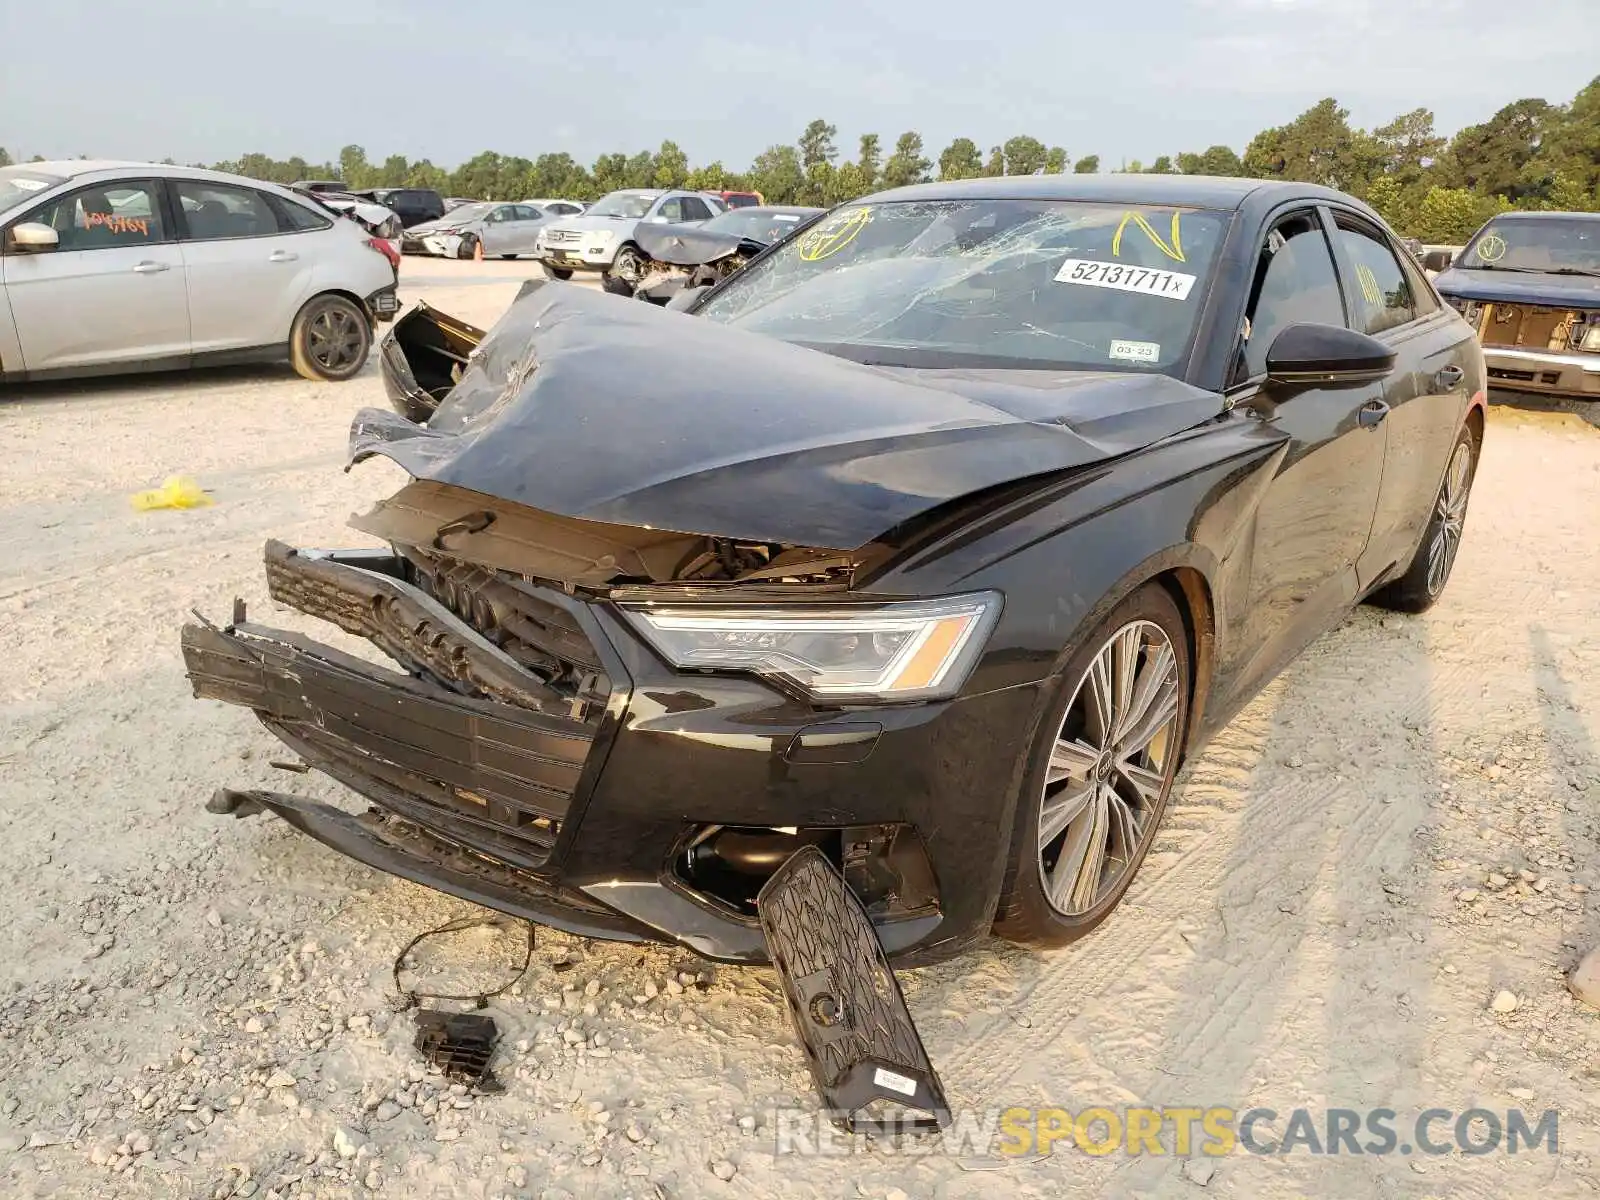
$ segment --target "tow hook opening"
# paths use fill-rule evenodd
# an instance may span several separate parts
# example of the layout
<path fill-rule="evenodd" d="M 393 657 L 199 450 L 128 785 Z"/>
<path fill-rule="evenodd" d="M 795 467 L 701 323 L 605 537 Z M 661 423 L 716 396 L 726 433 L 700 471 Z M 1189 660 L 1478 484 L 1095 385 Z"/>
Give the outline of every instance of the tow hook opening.
<path fill-rule="evenodd" d="M 710 901 L 752 920 L 757 914 L 756 898 L 764 885 L 797 850 L 814 845 L 842 875 L 872 917 L 898 917 L 937 909 L 937 889 L 928 855 L 916 828 L 908 824 L 888 823 L 839 827 L 780 827 L 707 824 L 694 827 L 674 859 L 673 873 L 682 884 Z"/>

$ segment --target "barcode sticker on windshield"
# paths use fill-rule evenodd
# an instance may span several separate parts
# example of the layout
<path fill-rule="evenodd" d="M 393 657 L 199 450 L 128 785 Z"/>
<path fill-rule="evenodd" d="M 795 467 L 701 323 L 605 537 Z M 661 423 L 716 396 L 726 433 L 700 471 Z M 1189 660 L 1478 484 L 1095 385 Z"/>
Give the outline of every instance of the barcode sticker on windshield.
<path fill-rule="evenodd" d="M 1194 275 L 1165 270 L 1092 260 L 1067 259 L 1055 275 L 1055 281 L 1135 292 L 1185 301 L 1196 280 Z"/>

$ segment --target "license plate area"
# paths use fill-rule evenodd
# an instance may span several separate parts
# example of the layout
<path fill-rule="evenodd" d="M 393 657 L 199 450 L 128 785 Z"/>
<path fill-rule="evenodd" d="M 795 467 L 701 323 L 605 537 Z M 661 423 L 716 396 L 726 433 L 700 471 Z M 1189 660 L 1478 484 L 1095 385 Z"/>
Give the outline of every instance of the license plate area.
<path fill-rule="evenodd" d="M 874 928 L 863 906 L 825 854 L 811 845 L 791 855 L 762 888 L 756 901 L 759 919 L 817 1090 L 832 1122 L 851 1132 L 931 1132 L 949 1124 L 949 1107 Z"/>

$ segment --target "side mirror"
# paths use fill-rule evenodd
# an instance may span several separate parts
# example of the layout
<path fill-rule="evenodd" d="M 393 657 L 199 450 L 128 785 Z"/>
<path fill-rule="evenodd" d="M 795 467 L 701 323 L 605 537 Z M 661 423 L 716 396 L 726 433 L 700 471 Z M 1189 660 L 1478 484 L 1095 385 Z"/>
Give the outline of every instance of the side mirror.
<path fill-rule="evenodd" d="M 56 230 L 49 226 L 38 222 L 24 222 L 13 227 L 10 234 L 11 245 L 15 249 L 26 252 L 43 252 L 57 249 L 59 245 L 59 236 Z"/>
<path fill-rule="evenodd" d="M 1422 260 L 1426 271 L 1441 272 L 1450 268 L 1453 260 L 1453 253 L 1448 250 L 1433 250 L 1425 253 Z"/>
<path fill-rule="evenodd" d="M 1392 371 L 1397 357 L 1395 352 L 1382 342 L 1364 333 L 1329 325 L 1302 323 L 1287 326 L 1276 336 L 1267 352 L 1266 363 L 1268 383 L 1287 386 L 1321 385 L 1334 386 L 1367 383 L 1385 379 Z"/>

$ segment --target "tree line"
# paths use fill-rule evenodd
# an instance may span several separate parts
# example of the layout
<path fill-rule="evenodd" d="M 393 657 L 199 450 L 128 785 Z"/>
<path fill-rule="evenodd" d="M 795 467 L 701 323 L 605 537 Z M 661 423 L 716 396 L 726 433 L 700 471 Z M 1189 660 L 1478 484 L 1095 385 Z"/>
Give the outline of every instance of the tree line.
<path fill-rule="evenodd" d="M 1242 176 L 1320 183 L 1363 197 L 1402 233 L 1430 243 L 1459 243 L 1495 212 L 1517 209 L 1600 211 L 1600 81 L 1599 76 L 1564 105 L 1530 97 L 1507 104 L 1486 121 L 1445 137 L 1435 130 L 1433 112 L 1419 107 L 1369 131 L 1351 126 L 1348 113 L 1333 97 L 1322 100 L 1282 126 L 1263 129 L 1240 154 L 1225 145 L 1122 164 L 1116 171 Z M 820 118 L 809 123 L 795 143 L 770 145 L 743 171 L 730 170 L 718 161 L 692 167 L 685 151 L 670 139 L 653 151 L 603 153 L 587 167 L 567 153 L 547 153 L 531 158 L 485 151 L 451 170 L 397 154 L 372 163 L 361 146 L 345 146 L 336 162 L 313 163 L 297 156 L 283 161 L 258 153 L 205 166 L 283 184 L 304 179 L 340 180 L 353 189 L 406 186 L 434 188 L 446 195 L 495 200 L 553 197 L 592 199 L 619 188 L 652 187 L 759 191 L 769 203 L 831 206 L 879 189 L 928 181 L 1042 173 L 1098 173 L 1102 162 L 1094 153 L 1073 160 L 1066 149 L 1020 134 L 984 151 L 972 138 L 957 137 L 932 160 L 918 132 L 903 132 L 886 155 L 878 133 L 860 135 L 853 158 L 840 155 L 837 126 Z M 11 161 L 0 148 L 0 166 Z"/>

